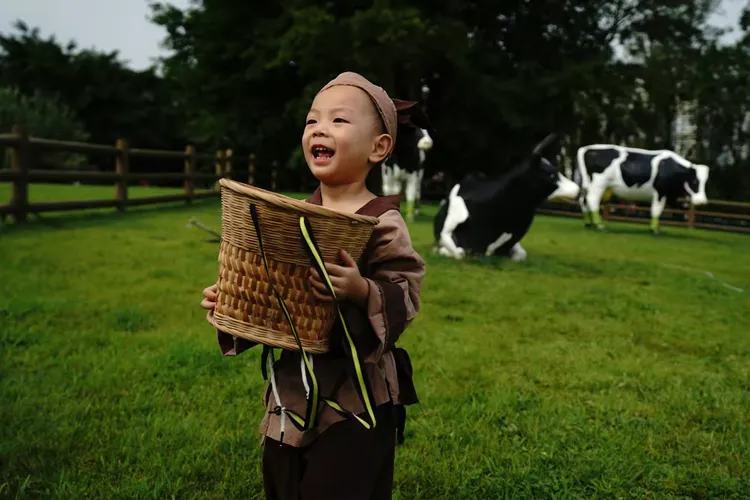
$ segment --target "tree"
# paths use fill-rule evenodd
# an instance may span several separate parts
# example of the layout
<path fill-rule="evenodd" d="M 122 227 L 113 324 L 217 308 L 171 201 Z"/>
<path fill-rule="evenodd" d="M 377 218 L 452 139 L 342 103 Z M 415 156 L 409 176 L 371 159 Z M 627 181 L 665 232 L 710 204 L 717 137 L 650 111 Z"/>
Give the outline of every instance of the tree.
<path fill-rule="evenodd" d="M 31 96 L 38 92 L 55 99 L 71 111 L 82 123 L 93 142 L 111 144 L 120 137 L 127 138 L 134 145 L 142 147 L 184 147 L 181 111 L 175 104 L 172 83 L 159 77 L 154 68 L 143 71 L 131 71 L 119 60 L 116 52 L 104 53 L 87 50 L 79 51 L 73 42 L 61 45 L 52 37 L 41 39 L 38 29 L 31 29 L 21 21 L 15 24 L 17 33 L 0 36 L 0 85 L 15 87 L 24 95 Z"/>
<path fill-rule="evenodd" d="M 5 87 L 0 87 L 0 130 L 8 131 L 16 124 L 23 124 L 31 134 L 40 137 L 52 139 L 86 141 L 89 137 L 82 124 L 70 109 L 56 99 L 46 97 L 37 91 L 31 96 L 25 96 L 17 89 Z M 85 157 L 80 155 L 53 153 L 36 153 L 39 155 L 31 160 L 41 168 L 73 168 L 78 167 L 85 162 Z M 9 168 L 10 164 L 6 155 L 4 168 Z"/>

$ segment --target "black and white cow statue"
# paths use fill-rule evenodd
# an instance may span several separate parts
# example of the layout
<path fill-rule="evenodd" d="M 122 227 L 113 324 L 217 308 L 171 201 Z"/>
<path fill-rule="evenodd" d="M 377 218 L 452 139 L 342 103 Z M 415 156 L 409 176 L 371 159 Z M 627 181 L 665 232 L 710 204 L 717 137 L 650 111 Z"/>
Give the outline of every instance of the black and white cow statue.
<path fill-rule="evenodd" d="M 606 144 L 594 144 L 579 148 L 577 154 L 578 179 L 582 188 L 579 200 L 587 227 L 595 227 L 604 229 L 599 212 L 602 198 L 607 191 L 624 200 L 651 202 L 651 230 L 655 233 L 659 233 L 659 219 L 667 202 L 674 207 L 677 203 L 678 198 L 687 197 L 692 205 L 702 205 L 708 202 L 705 190 L 709 175 L 709 168 L 705 165 L 694 164 L 671 150 L 650 150 Z"/>
<path fill-rule="evenodd" d="M 413 220 L 421 197 L 421 187 L 424 171 L 423 164 L 426 158 L 426 152 L 433 147 L 433 139 L 425 128 L 412 127 L 403 133 L 399 129 L 399 135 L 395 151 L 382 167 L 382 178 L 383 192 L 385 196 L 401 194 L 403 186 L 405 187 L 406 209 L 407 220 Z"/>
<path fill-rule="evenodd" d="M 381 167 L 383 195 L 399 195 L 404 189 L 406 201 L 406 219 L 412 221 L 418 209 L 419 202 L 421 198 L 421 189 L 424 171 L 423 165 L 425 161 L 427 152 L 433 145 L 433 140 L 428 130 L 433 130 L 426 115 L 426 103 L 430 88 L 425 84 L 421 87 L 422 97 L 422 102 L 393 100 L 397 108 L 407 110 L 410 117 L 402 126 L 400 113 L 399 118 L 398 140 L 392 154 Z"/>
<path fill-rule="evenodd" d="M 437 242 L 439 254 L 458 259 L 467 255 L 506 256 L 516 261 L 524 261 L 527 254 L 519 242 L 529 230 L 537 208 L 547 199 L 562 198 L 577 199 L 579 192 L 579 186 L 562 175 L 557 167 L 542 157 L 542 151 L 556 139 L 557 134 L 552 134 L 535 147 L 530 157 L 510 170 L 497 176 L 469 175 L 452 188 L 447 199 L 443 201 L 434 222 L 434 236 Z"/>

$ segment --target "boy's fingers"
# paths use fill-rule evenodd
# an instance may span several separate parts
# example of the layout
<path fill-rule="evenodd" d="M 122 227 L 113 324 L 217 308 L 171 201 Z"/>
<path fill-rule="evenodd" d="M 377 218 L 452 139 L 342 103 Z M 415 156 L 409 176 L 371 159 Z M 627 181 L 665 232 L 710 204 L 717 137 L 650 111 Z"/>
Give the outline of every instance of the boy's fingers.
<path fill-rule="evenodd" d="M 345 274 L 340 275 L 335 273 L 329 273 L 329 279 L 331 283 L 334 287 L 341 284 L 342 280 L 345 280 Z M 315 282 L 325 286 L 325 280 L 317 272 L 313 271 L 310 276 L 311 282 Z M 344 269 L 343 267 L 338 269 Z"/>
<path fill-rule="evenodd" d="M 330 302 L 333 300 L 332 296 L 328 295 L 324 295 L 320 292 L 319 292 L 317 288 L 313 288 L 313 293 L 316 299 L 322 302 Z"/>
<path fill-rule="evenodd" d="M 329 275 L 334 276 L 341 276 L 347 268 L 348 267 L 341 266 L 336 264 L 328 263 L 326 265 Z"/>
<path fill-rule="evenodd" d="M 331 280 L 331 284 L 334 289 L 337 293 L 342 287 L 342 286 L 346 285 L 347 279 L 348 278 L 343 277 L 333 276 L 329 279 Z"/>
<path fill-rule="evenodd" d="M 205 299 L 201 301 L 201 307 L 208 310 L 212 310 L 215 309 L 216 303 L 217 302 L 207 299 Z"/>
<path fill-rule="evenodd" d="M 322 282 L 324 279 L 320 274 L 315 268 L 311 268 L 311 275 L 317 280 Z M 338 273 L 336 272 L 332 272 L 332 271 L 331 267 L 336 265 L 334 264 L 326 263 L 326 268 L 329 275 L 330 276 L 335 275 Z M 336 266 L 337 268 L 340 266 Z"/>
<path fill-rule="evenodd" d="M 318 290 L 322 292 L 327 293 L 327 289 L 325 285 L 321 282 L 317 280 L 311 278 L 310 282 L 313 287 L 313 291 Z"/>
<path fill-rule="evenodd" d="M 340 252 L 342 259 L 344 263 L 347 267 L 357 267 L 357 264 L 346 250 L 342 249 Z"/>

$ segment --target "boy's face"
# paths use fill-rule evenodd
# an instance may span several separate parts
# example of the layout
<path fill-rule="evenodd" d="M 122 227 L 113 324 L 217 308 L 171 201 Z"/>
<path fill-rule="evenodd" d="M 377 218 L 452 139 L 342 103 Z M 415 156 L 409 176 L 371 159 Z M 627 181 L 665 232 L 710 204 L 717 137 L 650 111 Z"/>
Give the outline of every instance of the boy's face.
<path fill-rule="evenodd" d="M 325 184 L 332 185 L 346 184 L 358 181 L 364 181 L 369 171 L 370 165 L 383 160 L 390 149 L 391 139 L 389 135 L 383 134 L 379 116 L 373 103 L 363 90 L 352 86 L 334 86 L 317 95 L 308 114 L 302 140 L 302 144 L 306 161 L 314 176 Z"/>

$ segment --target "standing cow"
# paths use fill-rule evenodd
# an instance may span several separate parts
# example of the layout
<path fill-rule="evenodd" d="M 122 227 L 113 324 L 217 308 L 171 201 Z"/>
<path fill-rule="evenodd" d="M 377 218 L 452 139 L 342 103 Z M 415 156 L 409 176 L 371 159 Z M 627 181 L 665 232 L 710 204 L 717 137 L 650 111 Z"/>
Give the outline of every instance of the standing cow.
<path fill-rule="evenodd" d="M 577 154 L 577 166 L 581 187 L 581 195 L 579 200 L 587 227 L 604 228 L 599 213 L 602 198 L 608 191 L 624 200 L 651 202 L 651 230 L 655 233 L 659 233 L 659 219 L 668 201 L 671 206 L 676 205 L 678 198 L 687 197 L 693 205 L 702 205 L 708 202 L 705 191 L 709 175 L 708 166 L 694 164 L 672 151 L 666 150 L 649 150 L 606 144 L 579 147 Z"/>
<path fill-rule="evenodd" d="M 384 196 L 401 194 L 402 187 L 405 183 L 406 210 L 407 220 L 413 220 L 421 195 L 421 187 L 424 171 L 423 164 L 426 157 L 426 152 L 433 147 L 433 140 L 426 129 L 414 127 L 409 127 L 404 130 L 399 129 L 399 137 L 394 151 L 390 158 L 383 165 L 382 169 L 383 191 Z"/>
<path fill-rule="evenodd" d="M 516 261 L 523 261 L 527 254 L 519 243 L 531 226 L 536 210 L 545 200 L 560 197 L 575 199 L 579 193 L 579 187 L 561 174 L 558 168 L 542 157 L 542 151 L 556 139 L 556 134 L 552 134 L 534 148 L 530 158 L 508 171 L 494 177 L 482 175 L 469 175 L 451 189 L 448 199 L 443 201 L 434 222 L 434 234 L 440 255 L 461 259 L 467 254 L 477 254 L 507 256 Z"/>

